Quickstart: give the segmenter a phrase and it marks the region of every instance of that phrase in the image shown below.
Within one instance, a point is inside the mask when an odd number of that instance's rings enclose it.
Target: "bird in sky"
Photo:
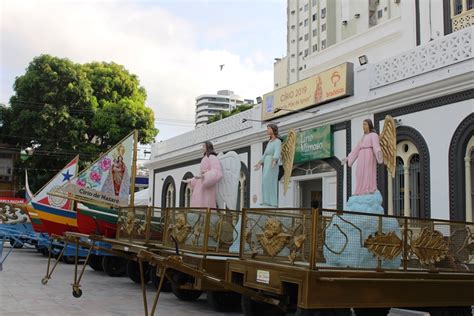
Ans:
[[[222,71],[225,64],[221,64],[220,66],[219,64],[220,70],[221,71]]]

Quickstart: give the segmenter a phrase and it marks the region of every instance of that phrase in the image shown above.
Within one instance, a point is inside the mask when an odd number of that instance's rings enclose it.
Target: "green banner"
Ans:
[[[332,136],[331,129],[330,125],[320,127],[300,132],[297,132],[296,149],[295,151],[294,164],[297,164],[314,160],[328,158],[333,156],[333,141]]]

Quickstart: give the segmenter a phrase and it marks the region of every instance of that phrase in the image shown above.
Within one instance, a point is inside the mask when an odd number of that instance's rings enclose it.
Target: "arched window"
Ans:
[[[174,185],[170,183],[167,187],[166,192],[166,207],[174,207],[175,205],[175,190]]]
[[[449,175],[450,209],[450,220],[467,221],[472,222],[474,217],[473,211],[474,207],[473,202],[474,184],[473,180],[474,176],[473,154],[474,150],[474,113],[464,119],[459,125],[454,134],[451,141],[449,151]]]
[[[175,183],[172,177],[168,176],[164,181],[163,183],[162,196],[162,201],[161,206],[162,208],[171,207],[175,207],[176,205],[176,194]]]
[[[237,210],[242,210],[242,208],[249,207],[250,198],[249,185],[249,177],[250,177],[248,168],[247,167],[242,161],[241,163],[241,168],[238,189]]]
[[[191,188],[189,183],[184,183],[182,180],[180,186],[179,202],[179,206],[182,207],[190,207],[190,203],[192,192]],[[182,179],[183,180],[187,180],[193,178],[193,174],[190,172],[186,172]]]
[[[247,187],[246,180],[247,182],[246,176],[244,171],[240,171],[240,176],[238,190],[237,210],[242,210],[243,206],[244,208],[246,204],[245,202],[245,198],[247,194],[246,189],[247,191]]]
[[[429,175],[425,174],[429,168],[429,154],[425,142],[419,133],[410,127],[397,128],[397,135],[400,131],[400,137],[398,137],[396,166],[395,177],[388,180],[388,198],[387,213],[390,215],[416,217],[420,218],[429,217],[430,211],[430,206],[429,199],[426,200],[425,194],[429,194]]]

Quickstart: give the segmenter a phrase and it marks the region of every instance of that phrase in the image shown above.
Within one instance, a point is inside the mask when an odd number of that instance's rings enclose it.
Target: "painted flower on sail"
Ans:
[[[86,183],[87,182],[82,179],[77,179],[77,185],[81,187],[85,187]]]
[[[102,176],[99,172],[95,171],[92,171],[90,174],[90,179],[94,182],[99,183],[101,180]]]
[[[99,164],[102,171],[106,171],[110,169],[112,162],[110,158],[108,157],[106,157],[102,159]]]

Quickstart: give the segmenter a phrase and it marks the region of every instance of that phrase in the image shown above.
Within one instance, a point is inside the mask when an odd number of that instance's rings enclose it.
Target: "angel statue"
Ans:
[[[183,180],[184,183],[189,183],[192,193],[190,204],[191,207],[201,207],[216,208],[216,192],[217,184],[223,175],[221,165],[214,150],[213,144],[207,140],[203,145],[203,154],[204,156],[201,161],[199,175],[187,180]]]
[[[262,193],[262,201],[261,205],[264,207],[278,207],[278,177],[279,169],[278,165],[280,160],[281,152],[281,139],[278,133],[278,128],[276,124],[268,124],[267,129],[267,134],[269,137],[269,142],[262,157],[255,166],[255,170],[259,170],[263,164]]]
[[[379,229],[379,217],[349,214],[339,215],[334,213],[326,229],[324,255],[328,265],[359,268],[377,268],[377,258],[382,259],[384,268],[398,268],[400,264],[400,256],[391,257],[378,254],[376,259],[363,244],[369,237],[378,235],[380,239],[384,238],[389,234],[400,236],[400,228],[396,219],[392,218],[382,218],[381,223],[381,229]],[[354,193],[349,199],[346,206],[346,210],[364,213],[384,215],[381,193],[377,190],[376,171],[377,164],[385,163],[391,176],[394,177],[396,153],[396,127],[392,117],[388,116],[385,118],[383,131],[380,137],[376,132],[370,119],[364,120],[362,126],[364,133],[361,140],[346,158],[342,159],[342,165],[346,163],[351,167],[356,161],[356,185]]]
[[[351,152],[347,158],[342,159],[342,164],[348,163],[348,166],[351,167],[357,159],[356,182],[356,187],[353,195],[362,195],[375,193],[377,189],[376,182],[376,163],[380,164],[385,163],[389,169],[391,175],[394,176],[396,143],[395,125],[392,118],[388,116],[385,121],[384,129],[380,138],[374,129],[372,121],[369,119],[363,120],[363,128],[364,134],[362,138],[356,146]]]

